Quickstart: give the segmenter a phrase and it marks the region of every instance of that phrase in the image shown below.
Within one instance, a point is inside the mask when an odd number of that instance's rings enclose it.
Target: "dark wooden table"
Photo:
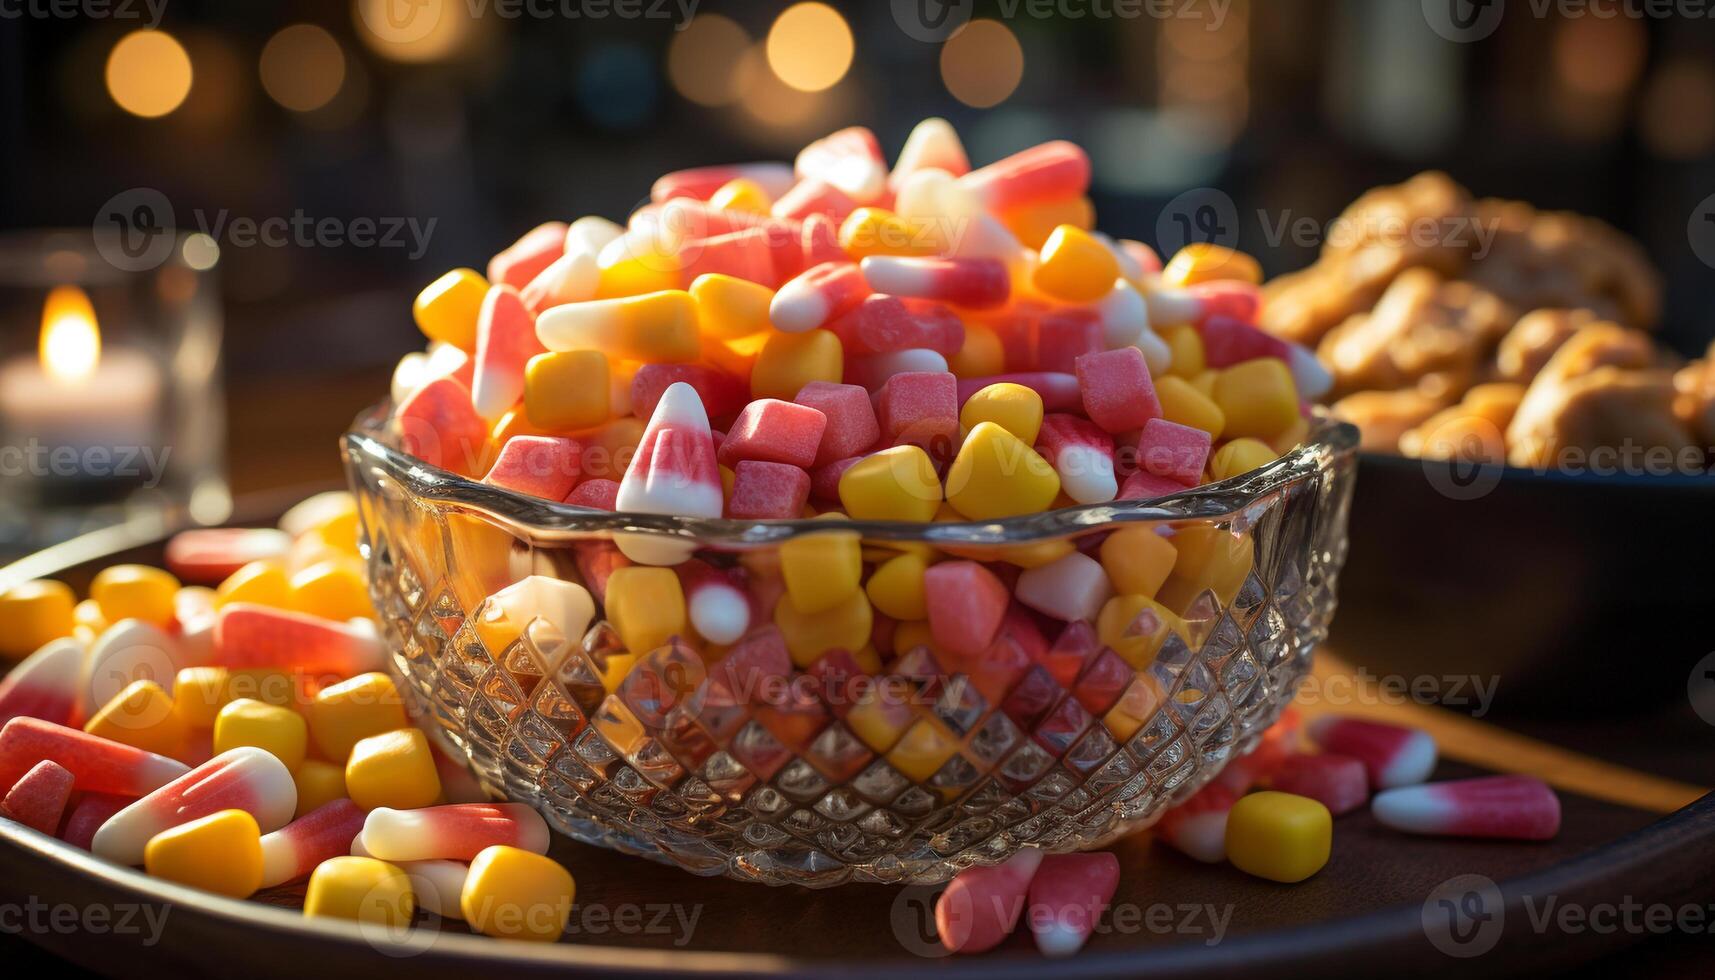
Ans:
[[[1700,721],[1687,704],[1635,718],[1515,719],[1476,721],[1416,705],[1340,706],[1432,729],[1447,755],[1437,779],[1501,769],[1534,772],[1560,785],[1566,808],[1565,830],[1554,842],[1532,844],[1408,839],[1378,826],[1363,812],[1340,818],[1330,867],[1306,883],[1291,887],[1269,885],[1226,867],[1201,866],[1139,834],[1116,845],[1125,872],[1116,902],[1143,909],[1190,902],[1226,908],[1225,946],[1243,951],[1243,938],[1324,918],[1349,922],[1354,910],[1420,906],[1441,881],[1469,872],[1500,880],[1547,870],[1650,823],[1715,781],[1715,728]],[[913,972],[932,962],[909,955],[911,922],[922,910],[896,888],[857,885],[819,893],[689,877],[676,869],[561,840],[554,851],[580,879],[580,896],[612,906],[680,901],[697,909],[694,949],[712,951],[771,951],[821,963],[861,963]],[[385,388],[386,377],[363,374],[315,381],[267,383],[231,392],[230,455],[233,486],[239,494],[340,480],[337,440],[351,418]],[[1580,974],[1704,975],[1715,947],[1705,935],[1673,934],[1630,942],[1624,950],[1567,960],[1545,942],[1538,966]],[[1094,966],[1133,949],[1195,942],[1197,925],[1179,917],[1163,935],[1141,926],[1124,935],[1111,931],[1096,936],[1079,965]],[[50,971],[64,978],[87,974],[21,937],[0,932],[0,960],[15,977]],[[1060,968],[1029,957],[1030,940],[1022,934],[1013,936],[991,960],[998,972],[1049,973]],[[580,935],[582,943],[674,950],[677,931]],[[1403,972],[1473,973],[1469,960],[1416,962]],[[1703,867],[1707,901],[1715,901],[1715,867]],[[1343,668],[1329,656],[1318,666],[1323,675]],[[295,895],[288,889],[269,898],[289,904]],[[154,961],[141,960],[135,972],[148,973]],[[1267,959],[1248,964],[1267,970]]]

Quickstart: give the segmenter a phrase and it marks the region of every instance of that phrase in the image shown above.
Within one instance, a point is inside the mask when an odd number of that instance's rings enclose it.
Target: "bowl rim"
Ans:
[[[359,414],[342,440],[350,479],[356,485],[361,466],[378,467],[415,498],[482,514],[525,537],[540,540],[582,540],[601,533],[638,532],[693,539],[701,546],[724,544],[742,548],[776,544],[812,533],[852,530],[865,539],[922,542],[934,544],[1008,546],[1060,538],[1117,523],[1210,520],[1232,517],[1261,500],[1332,469],[1337,461],[1355,456],[1359,439],[1358,428],[1316,407],[1304,443],[1268,464],[1238,476],[1161,497],[1081,505],[991,521],[919,522],[817,518],[776,520],[704,518],[600,510],[539,498],[486,484],[428,464],[388,444],[384,427],[390,412],[390,400],[385,399]]]

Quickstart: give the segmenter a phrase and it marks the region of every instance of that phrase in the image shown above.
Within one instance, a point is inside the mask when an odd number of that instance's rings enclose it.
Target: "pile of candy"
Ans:
[[[1289,709],[1252,751],[1231,761],[1214,780],[1181,804],[1166,811],[1153,830],[1158,839],[1195,860],[1208,863],[1228,862],[1249,875],[1288,884],[1311,878],[1327,864],[1333,851],[1333,820],[1370,802],[1373,819],[1387,827],[1411,834],[1544,841],[1557,835],[1562,817],[1558,797],[1545,782],[1530,776],[1502,775],[1425,784],[1437,762],[1437,745],[1426,732],[1374,721],[1325,715],[1306,726],[1315,752],[1302,749],[1297,712]],[[1100,853],[1045,857],[1027,849],[1000,865],[962,871],[943,894],[937,907],[938,936],[951,951],[971,953],[994,948],[1025,918],[1040,950],[1047,955],[1063,955],[1079,949],[1094,931],[1117,887],[1120,870],[1112,855]],[[1038,896],[1056,895],[1052,904]]]
[[[357,547],[356,505],[345,493],[307,500],[284,517],[280,530],[197,530],[175,537],[166,554],[173,571],[137,565],[112,566],[96,576],[82,603],[59,581],[27,582],[0,595],[0,634],[11,657],[40,644],[0,681],[0,814],[121,864],[140,865],[151,875],[236,897],[307,878],[303,912],[403,926],[419,907],[492,935],[552,941],[562,934],[574,892],[571,874],[546,854],[550,836],[542,816],[522,804],[490,803],[467,771],[439,752],[413,723],[384,664]]]
[[[891,170],[868,129],[846,129],[806,146],[794,164],[716,166],[662,176],[626,228],[598,217],[540,225],[489,261],[486,278],[469,268],[448,272],[417,297],[415,317],[431,347],[403,358],[394,377],[395,428],[402,446],[426,462],[518,492],[593,508],[710,518],[783,519],[838,512],[855,519],[985,521],[1079,504],[1161,496],[1252,470],[1297,445],[1308,431],[1306,403],[1328,391],[1329,377],[1310,352],[1257,329],[1260,269],[1252,258],[1215,245],[1188,246],[1163,267],[1149,247],[1093,232],[1087,155],[1074,144],[1051,141],[973,171],[951,126],[936,118],[917,125]],[[635,539],[621,547],[634,562],[675,565],[680,558]]]
[[[356,561],[353,503],[343,494],[314,498],[287,515],[280,530],[200,530],[175,537],[167,552],[173,572],[127,564],[102,571],[81,603],[58,581],[30,581],[0,595],[0,620],[8,657],[40,643],[0,681],[0,814],[122,864],[141,865],[151,874],[237,898],[277,886],[303,882],[305,913],[401,926],[420,908],[496,936],[551,941],[561,936],[575,891],[570,873],[545,855],[551,835],[541,816],[524,805],[489,802],[465,770],[435,749],[414,725],[382,663]],[[1369,721],[1322,716],[1307,727],[1318,752],[1300,751],[1298,718],[1290,710],[1249,754],[1231,761],[1214,782],[1162,816],[1156,834],[1197,861],[1223,861],[1271,881],[1298,882],[1320,871],[1332,851],[1332,818],[1359,808],[1377,788],[1371,811],[1379,823],[1410,833],[1537,840],[1555,836],[1561,815],[1554,791],[1534,778],[1509,775],[1424,785],[1438,754],[1428,734]],[[1029,847],[1001,865],[961,871],[937,902],[938,937],[949,949],[969,954],[994,948],[1025,918],[1044,954],[1069,955],[1087,942],[1117,888],[1120,866],[1112,853],[1048,855]],[[561,592],[552,616],[589,619],[576,593]],[[484,618],[485,631],[516,629],[504,611]],[[179,579],[220,582],[214,590]]]

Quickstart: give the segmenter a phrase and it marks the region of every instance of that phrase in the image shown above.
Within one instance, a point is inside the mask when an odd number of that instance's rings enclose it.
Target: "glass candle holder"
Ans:
[[[21,232],[0,236],[0,555],[26,553],[95,529],[138,519],[187,517],[208,524],[226,519],[231,501],[224,471],[224,404],[219,370],[222,324],[214,273],[219,247],[205,235],[169,232],[172,248],[158,262],[116,262],[90,231]]]

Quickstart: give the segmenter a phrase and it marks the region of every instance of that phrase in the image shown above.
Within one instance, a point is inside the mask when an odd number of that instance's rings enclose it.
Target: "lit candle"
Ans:
[[[62,468],[69,451],[80,456],[93,449],[124,453],[157,445],[162,381],[157,362],[142,351],[130,349],[103,350],[93,306],[82,288],[61,285],[49,292],[43,311],[38,358],[19,357],[0,365],[0,412],[9,444],[35,452],[59,455],[60,461],[50,464],[56,472]]]

